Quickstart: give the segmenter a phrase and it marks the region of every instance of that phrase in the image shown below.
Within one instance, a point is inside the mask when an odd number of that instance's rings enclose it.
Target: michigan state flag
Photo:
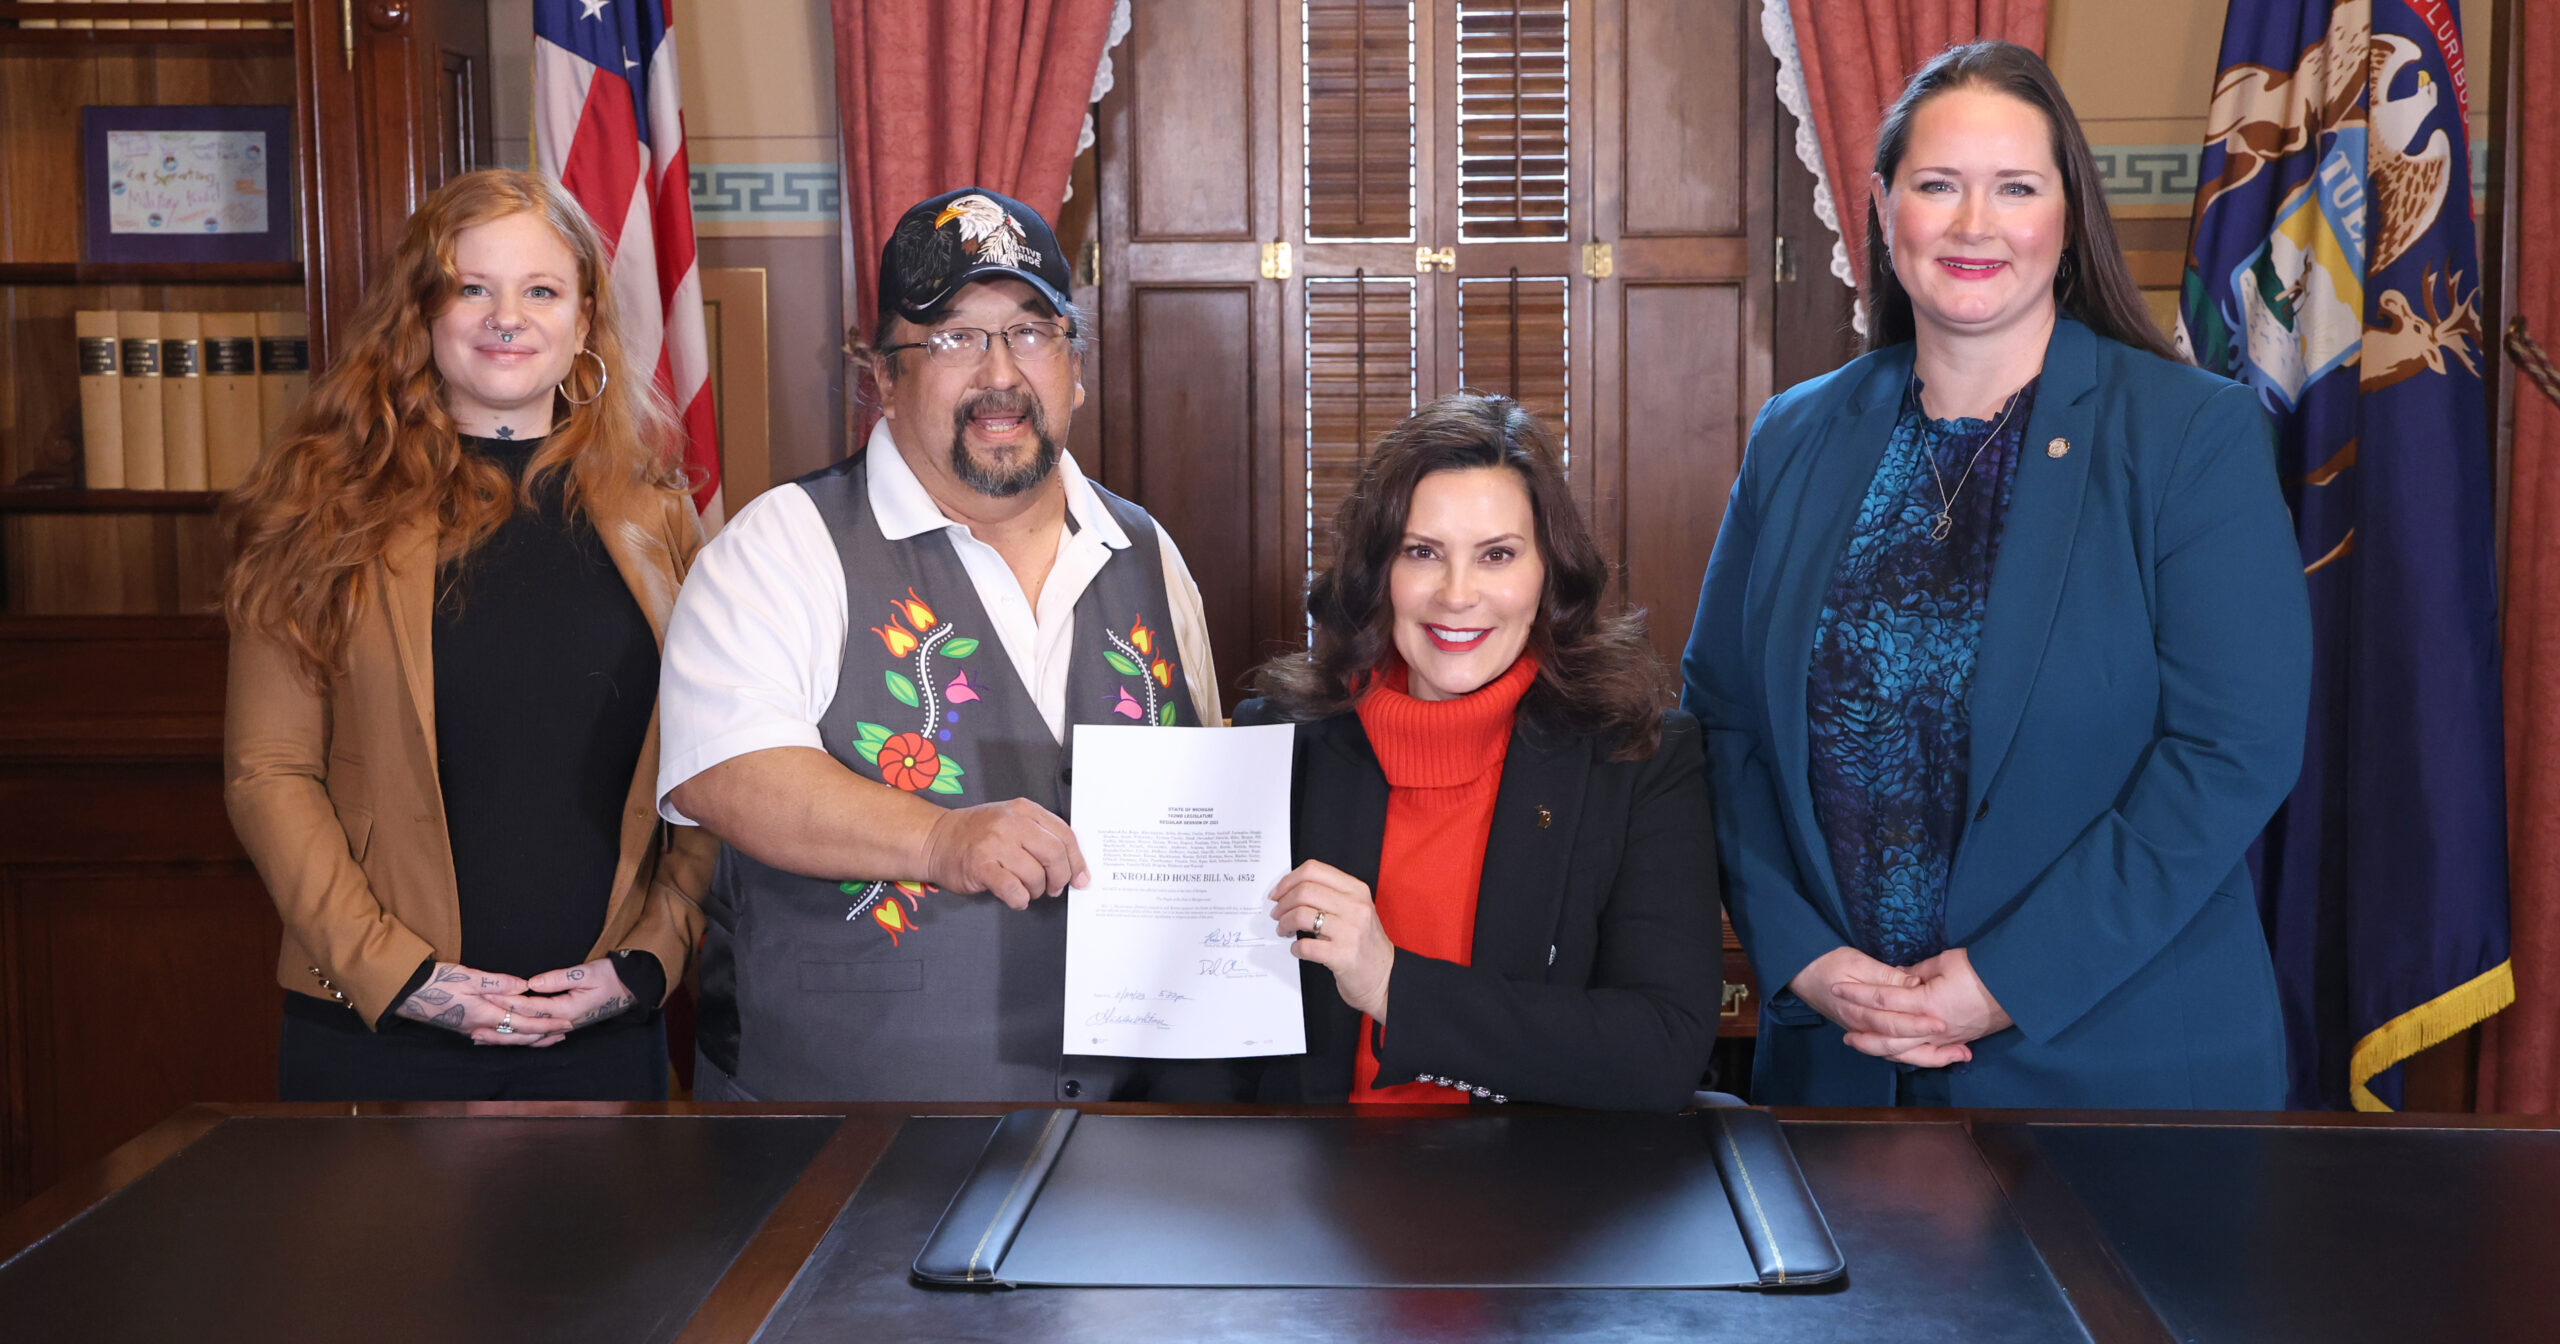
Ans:
[[[2288,1024],[2295,1107],[2397,1108],[2400,1062],[2512,1002],[2493,543],[2493,461],[2482,378],[2481,280],[2469,186],[2466,83],[2456,0],[2231,0],[2200,171],[2181,301],[2181,344],[2199,365],[2252,385],[2274,418],[2315,618],[2315,680],[2303,776],[2260,844],[2260,895]]]

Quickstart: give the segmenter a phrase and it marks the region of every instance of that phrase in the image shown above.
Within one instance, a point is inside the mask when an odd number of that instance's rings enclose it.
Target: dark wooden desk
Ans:
[[[1003,1106],[660,1106],[466,1105],[192,1107],[0,1221],[0,1331],[13,1341],[451,1339],[464,1332],[537,1340],[770,1341],[937,1338],[1144,1341],[1212,1338],[1362,1340],[1684,1339],[1966,1341],[2544,1341],[2560,1319],[2560,1123],[2462,1118],[2104,1113],[1796,1111],[1779,1113],[1850,1266],[1844,1282],[1785,1292],[1142,1290],[926,1291],[905,1270]],[[1200,1108],[1097,1106],[1097,1111],[1202,1113]],[[1421,1214],[1415,1235],[1459,1235]]]

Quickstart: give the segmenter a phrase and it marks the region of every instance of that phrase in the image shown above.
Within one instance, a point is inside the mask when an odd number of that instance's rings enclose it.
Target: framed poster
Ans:
[[[85,261],[106,263],[288,262],[294,259],[292,109],[287,105],[86,106],[82,108],[83,172],[86,203]]]

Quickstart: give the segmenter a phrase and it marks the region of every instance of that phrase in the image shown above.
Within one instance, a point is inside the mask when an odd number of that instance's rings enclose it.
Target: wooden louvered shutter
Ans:
[[[1569,280],[1562,276],[1523,277],[1514,275],[1495,278],[1470,278],[1459,280],[1459,382],[1469,389],[1511,397],[1544,421],[1566,455],[1566,467],[1570,473],[1570,389]]]
[[[1569,205],[1568,0],[1507,0],[1503,3],[1462,2],[1457,9],[1459,232],[1461,241],[1567,238]]]
[[[1304,237],[1309,241],[1410,241],[1414,227],[1413,141],[1415,121],[1413,50],[1414,15],[1411,0],[1303,0],[1301,37],[1305,67]]]
[[[1417,385],[1415,280],[1410,277],[1372,278],[1306,277],[1305,281],[1306,493],[1304,512],[1311,570],[1327,564],[1332,523],[1357,480],[1360,464],[1379,436],[1413,409]]]
[[[1303,585],[1325,556],[1335,511],[1380,435],[1419,403],[1462,387],[1511,395],[1550,424],[1579,502],[1628,602],[1649,609],[1655,648],[1676,657],[1751,418],[1770,389],[1772,190],[1777,108],[1755,0],[1138,0],[1101,123],[1104,477],[1165,520],[1201,582],[1230,691],[1253,662],[1304,640]]]

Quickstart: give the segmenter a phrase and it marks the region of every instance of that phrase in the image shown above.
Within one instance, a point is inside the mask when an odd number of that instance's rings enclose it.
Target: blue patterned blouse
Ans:
[[[1865,495],[1817,623],[1807,688],[1811,792],[1846,909],[1853,946],[1890,965],[1906,967],[1944,950],[1946,884],[1964,827],[1970,739],[1968,696],[1993,568],[2036,383],[2020,389],[1988,446],[1995,421],[1928,419],[1916,376],[1909,385],[1888,447]],[[1954,493],[1950,525],[1942,539],[1932,536],[1944,489]]]

